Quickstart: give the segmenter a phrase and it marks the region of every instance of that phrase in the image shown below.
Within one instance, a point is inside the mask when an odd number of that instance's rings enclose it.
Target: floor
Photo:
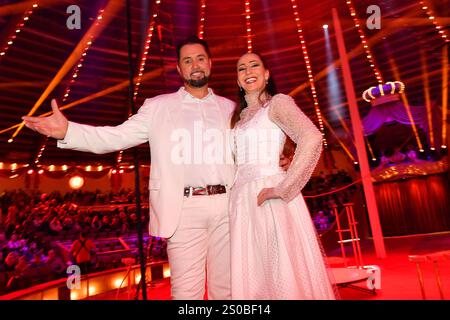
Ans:
[[[438,251],[450,250],[450,232],[446,233],[385,238],[385,244],[387,256],[384,260],[377,258],[371,238],[361,242],[363,265],[376,265],[380,267],[381,273],[381,288],[375,290],[376,295],[350,288],[339,288],[340,298],[344,300],[421,300],[422,297],[415,264],[408,261],[408,255],[417,255],[426,254]],[[432,262],[422,264],[425,287],[426,299],[440,299],[438,288],[434,276]],[[148,288],[147,300],[170,300],[170,280],[161,280]],[[450,259],[439,264],[441,280],[444,289],[445,299],[450,299]],[[129,293],[125,291],[104,294],[90,299],[114,300],[116,297],[120,300],[134,299],[135,290]],[[330,267],[341,267],[340,249],[328,254],[332,256]],[[351,245],[346,244],[346,249],[349,265],[353,264]],[[366,281],[362,281],[358,286],[364,287]]]

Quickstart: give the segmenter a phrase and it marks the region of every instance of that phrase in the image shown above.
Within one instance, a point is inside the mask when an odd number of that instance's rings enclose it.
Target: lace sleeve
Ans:
[[[287,172],[286,177],[275,189],[282,199],[289,202],[299,194],[310,178],[315,167],[320,157],[322,146],[322,136],[320,132],[312,122],[300,109],[291,97],[283,94],[277,94],[272,99],[269,108],[269,118],[276,124],[297,144],[292,162]]]

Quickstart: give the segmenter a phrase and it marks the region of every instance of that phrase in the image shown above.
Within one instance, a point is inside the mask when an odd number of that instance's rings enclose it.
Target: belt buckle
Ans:
[[[197,194],[195,195],[209,195],[207,188],[203,187],[193,187],[193,192],[196,191],[199,193]],[[206,193],[206,194],[204,193],[205,191]]]

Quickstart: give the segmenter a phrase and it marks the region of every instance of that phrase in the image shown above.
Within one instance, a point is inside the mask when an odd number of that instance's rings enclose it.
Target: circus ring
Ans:
[[[120,268],[89,274],[80,278],[79,288],[69,289],[67,277],[38,285],[1,296],[0,300],[79,300],[88,299],[96,295],[114,292],[121,290],[128,290],[129,299],[133,287],[134,289],[140,280],[140,265],[132,265],[132,266]],[[163,280],[170,277],[170,271],[169,264],[165,261],[161,261],[146,264],[146,281],[155,282]]]

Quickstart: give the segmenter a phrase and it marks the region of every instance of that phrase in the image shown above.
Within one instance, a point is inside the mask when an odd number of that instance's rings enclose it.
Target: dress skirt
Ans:
[[[274,175],[267,176],[242,183],[237,182],[231,189],[230,200],[230,228],[231,250],[232,299],[243,300],[273,300],[277,299],[288,300],[324,300],[335,299],[334,290],[324,260],[324,254],[318,241],[318,237],[305,201],[301,195],[288,203],[280,199],[272,199],[265,202],[261,206],[257,206],[257,195],[262,189],[277,186],[285,177],[285,172]]]

